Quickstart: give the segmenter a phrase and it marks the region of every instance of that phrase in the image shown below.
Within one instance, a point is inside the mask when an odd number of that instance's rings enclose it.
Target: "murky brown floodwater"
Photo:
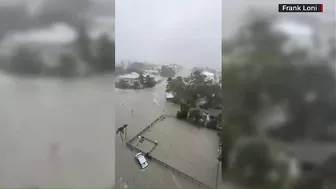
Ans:
[[[216,171],[216,167],[217,146],[216,142],[217,138],[216,134],[203,130],[197,130],[196,132],[194,127],[187,127],[190,125],[183,125],[182,130],[177,130],[176,126],[164,129],[166,131],[165,136],[153,130],[160,129],[160,126],[153,128],[151,139],[160,141],[161,146],[152,154],[156,157],[185,172],[196,177],[200,180],[205,181],[210,185],[215,185],[216,174],[212,172]],[[166,102],[165,97],[165,83],[161,83],[152,89],[138,90],[120,90],[116,89],[115,98],[117,103],[115,104],[116,112],[116,128],[128,123],[127,135],[129,139],[134,136],[158,117],[163,114],[176,114],[177,108]],[[163,167],[153,162],[149,162],[150,166],[146,170],[142,171],[136,163],[134,159],[134,153],[127,148],[118,135],[116,138],[116,181],[122,180],[130,188],[197,188],[198,186],[176,175],[170,170]],[[200,167],[185,160],[192,155],[197,155],[197,150],[190,153],[187,148],[184,152],[178,144],[198,140],[197,144],[199,149],[198,154],[203,151],[202,148],[212,148],[207,150],[213,152],[214,160],[202,161]],[[214,178],[209,178],[209,175],[203,176],[209,172],[199,170],[206,167],[212,170],[211,174]],[[180,75],[186,76],[189,72],[185,70]],[[167,125],[165,121],[163,126],[169,127],[169,120]],[[181,146],[186,147],[189,143]],[[134,110],[134,114],[132,117],[132,110]],[[202,160],[207,159],[200,156]],[[163,158],[169,158],[169,160]],[[183,167],[178,166],[183,165]]]
[[[114,185],[115,176],[114,145],[115,141],[114,126],[114,105],[113,101],[114,85],[112,76],[106,76],[66,81],[55,79],[38,79],[14,78],[0,73],[0,187],[68,187],[108,187]]]

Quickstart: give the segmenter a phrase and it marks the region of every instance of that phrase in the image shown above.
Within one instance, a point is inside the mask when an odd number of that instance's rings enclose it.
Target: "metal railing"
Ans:
[[[151,155],[149,159],[152,161],[154,161],[164,167],[171,170],[173,173],[178,175],[182,177],[187,180],[191,181],[191,182],[196,184],[201,188],[207,188],[211,189],[214,187],[211,187],[204,183],[186,174],[181,171],[180,171],[164,162],[152,156]],[[145,154],[147,153],[134,146],[128,143],[127,144],[127,145],[130,149],[139,152],[143,152],[141,153]]]
[[[134,142],[134,140],[135,140],[140,136],[142,135],[157,122],[164,118],[166,116],[162,115],[160,116],[150,124],[142,130],[136,135],[127,142],[127,143],[131,143],[130,144]]]

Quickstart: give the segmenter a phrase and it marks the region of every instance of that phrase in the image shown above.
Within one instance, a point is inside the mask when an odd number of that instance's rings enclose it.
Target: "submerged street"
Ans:
[[[68,81],[59,79],[43,78],[36,79],[30,78],[18,78],[0,73],[0,151],[0,187],[7,188],[22,188],[37,187],[41,188],[52,187],[91,187],[104,188],[112,186],[115,178],[114,143],[115,139],[114,126],[113,84],[113,77],[109,75]]]
[[[127,140],[123,142],[120,137],[116,134],[116,183],[126,184],[130,188],[138,187],[149,188],[165,187],[166,188],[185,188],[198,187],[191,183],[175,175],[169,170],[155,163],[149,162],[149,167],[145,170],[141,170],[134,159],[135,152],[131,152],[126,146],[126,141],[138,133],[151,122],[168,110],[169,104],[166,103],[165,96],[166,83],[162,82],[152,89],[136,90],[122,90],[116,89],[115,99],[116,117],[116,129],[124,124],[128,124],[127,133]],[[133,117],[132,114],[132,109],[133,111]]]
[[[137,90],[126,90],[116,89],[115,99],[116,117],[116,128],[120,127],[125,124],[128,124],[127,131],[127,139],[123,142],[119,135],[116,135],[116,180],[117,186],[132,188],[136,187],[151,188],[197,188],[199,186],[175,174],[170,170],[154,162],[149,161],[149,167],[142,171],[134,158],[135,152],[130,151],[126,146],[126,142],[138,133],[149,124],[162,114],[168,114],[175,115],[178,107],[166,102],[165,96],[166,84],[167,83],[163,82],[151,89]],[[206,133],[202,138],[201,133],[193,135],[194,134],[186,135],[183,137],[178,137],[177,133],[164,133],[169,136],[178,142],[176,143],[181,143],[186,140],[192,141],[196,137],[200,137],[207,142]],[[188,151],[181,152],[183,153],[178,155],[178,148],[171,147],[171,151],[154,150],[155,157],[169,153],[169,157],[181,157],[188,158]],[[184,170],[188,169],[193,170],[192,164],[182,161],[181,158],[173,158],[169,164],[173,165],[175,168]],[[170,141],[166,141],[162,138],[151,138],[154,140],[160,140],[159,146],[166,142],[171,145]],[[212,162],[203,161],[202,164],[207,167],[213,167]],[[184,69],[179,75],[186,76],[191,72]],[[185,127],[184,130],[189,130],[190,133],[194,133],[194,127]],[[192,174],[199,178],[203,176],[203,172]],[[215,172],[210,185],[215,186]],[[176,167],[174,166],[185,164],[183,167]],[[203,146],[199,146],[199,151],[200,150],[207,145]],[[167,123],[164,123],[165,126],[170,127]]]

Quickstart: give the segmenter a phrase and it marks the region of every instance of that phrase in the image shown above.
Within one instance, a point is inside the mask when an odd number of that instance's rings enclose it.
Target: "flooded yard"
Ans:
[[[181,121],[173,117],[168,117],[161,121],[158,122],[146,132],[143,136],[150,139],[158,142],[158,144],[151,154],[152,156],[185,173],[193,177],[202,182],[214,187],[216,183],[218,147],[218,137],[215,131],[196,127],[184,121]],[[151,143],[145,141],[137,146],[142,150],[148,152],[154,145]]]
[[[10,188],[45,187],[64,187],[68,188],[75,187],[110,187],[114,184],[115,176],[115,143],[114,124],[113,77],[109,76],[94,77],[69,81],[58,79],[47,78],[43,79],[21,78],[0,74],[0,155],[0,187]]]

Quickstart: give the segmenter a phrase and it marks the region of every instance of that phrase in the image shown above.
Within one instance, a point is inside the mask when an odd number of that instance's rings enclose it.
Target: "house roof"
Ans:
[[[135,72],[131,72],[133,73],[122,75],[117,76],[121,79],[135,79],[139,78],[139,74]]]
[[[207,71],[202,71],[202,74],[209,77],[214,77],[215,74]]]
[[[166,92],[166,98],[170,99],[174,97],[174,95],[172,93],[168,92]]]

